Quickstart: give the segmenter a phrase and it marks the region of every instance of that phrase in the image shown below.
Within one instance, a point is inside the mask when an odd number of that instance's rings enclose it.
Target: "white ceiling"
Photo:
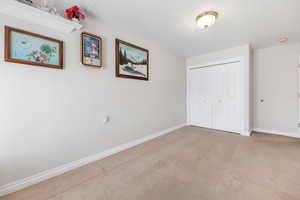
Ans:
[[[300,0],[71,0],[62,0],[68,4],[78,4],[89,9],[89,12],[103,22],[109,24],[115,28],[126,28],[136,33],[145,35],[145,37],[156,41],[178,54],[186,57],[206,53],[212,51],[219,50],[249,43],[255,48],[260,48],[275,45],[280,37],[289,37],[289,42],[294,42],[300,39]],[[195,23],[195,17],[200,13],[209,10],[214,10],[219,12],[219,18],[215,25],[205,30],[198,28]]]

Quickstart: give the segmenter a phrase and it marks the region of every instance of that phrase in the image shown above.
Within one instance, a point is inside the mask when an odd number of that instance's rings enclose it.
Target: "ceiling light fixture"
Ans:
[[[215,23],[216,20],[218,16],[218,13],[215,11],[209,11],[202,13],[196,17],[196,22],[199,27],[203,28],[207,28]]]
[[[284,43],[288,41],[288,38],[286,37],[282,38],[281,38],[277,41],[280,43]]]

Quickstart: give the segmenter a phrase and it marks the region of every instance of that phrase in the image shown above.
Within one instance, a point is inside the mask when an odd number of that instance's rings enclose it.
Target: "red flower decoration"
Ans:
[[[67,12],[67,17],[70,19],[72,19],[74,15],[73,14],[72,12]]]
[[[72,19],[75,18],[79,20],[84,20],[86,17],[85,13],[80,10],[80,7],[79,7],[75,5],[75,6],[72,7],[65,10],[66,16],[68,19]]]
[[[75,13],[79,12],[79,7],[77,6],[73,6],[72,9]]]
[[[66,13],[69,14],[67,13],[72,13],[72,10],[70,9],[66,9]]]

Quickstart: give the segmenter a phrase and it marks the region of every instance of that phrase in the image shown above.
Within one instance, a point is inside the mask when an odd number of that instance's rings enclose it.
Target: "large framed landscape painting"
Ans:
[[[100,67],[102,66],[102,41],[101,37],[98,36],[90,33],[84,32],[81,35],[81,58],[82,64],[89,66]]]
[[[118,39],[116,39],[116,77],[135,79],[144,80],[149,80],[149,52],[148,50]]]
[[[5,61],[10,62],[39,66],[59,69],[63,69],[63,42],[55,39],[33,33],[13,28],[6,26],[5,29]]]

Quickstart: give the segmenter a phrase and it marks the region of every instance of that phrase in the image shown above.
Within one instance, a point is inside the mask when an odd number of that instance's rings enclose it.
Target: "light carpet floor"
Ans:
[[[300,140],[281,136],[259,134],[255,134],[251,137],[245,137],[233,134],[210,130],[193,127],[185,127],[172,133],[96,162],[12,194],[0,198],[2,200],[300,200]]]

